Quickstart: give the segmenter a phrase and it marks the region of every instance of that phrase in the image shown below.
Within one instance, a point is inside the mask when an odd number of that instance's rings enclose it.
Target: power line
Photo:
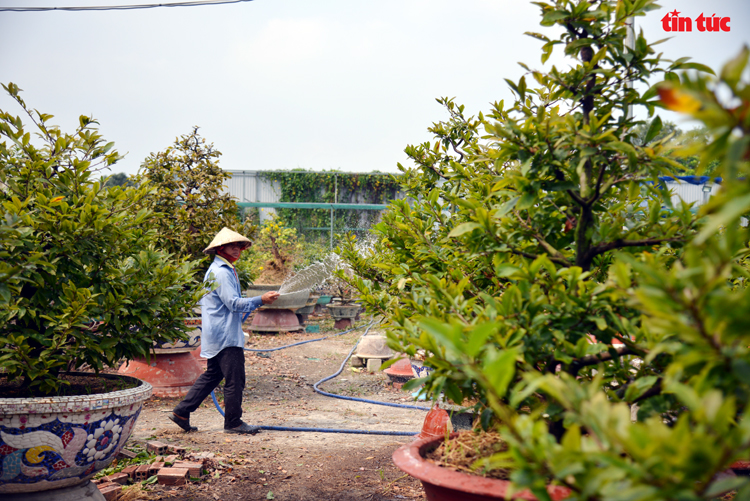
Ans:
[[[252,0],[197,0],[191,1],[169,3],[147,4],[124,5],[102,6],[54,7],[0,7],[0,12],[6,11],[11,12],[31,12],[54,11],[98,11],[143,9],[165,7],[183,7],[212,5],[229,4],[254,1]]]

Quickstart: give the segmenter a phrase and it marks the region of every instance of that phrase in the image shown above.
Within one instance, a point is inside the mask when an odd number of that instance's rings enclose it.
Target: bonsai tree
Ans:
[[[39,139],[35,140],[21,118],[0,110],[0,246],[0,366],[8,381],[20,380],[26,393],[41,395],[61,393],[66,382],[60,373],[84,367],[97,371],[126,359],[147,355],[153,342],[184,338],[183,312],[201,297],[200,284],[193,279],[196,263],[173,255],[156,245],[157,229],[153,226],[154,214],[146,209],[136,209],[149,194],[149,187],[102,187],[95,175],[121,159],[118,153],[97,133],[95,120],[81,115],[76,131],[67,134],[49,123],[53,116],[26,107],[17,84],[2,85],[31,121]]]
[[[708,499],[727,489],[745,485],[745,481],[715,481],[714,476],[748,451],[747,423],[743,420],[748,398],[748,296],[741,288],[747,270],[736,265],[747,250],[748,233],[737,225],[739,216],[748,210],[747,184],[747,99],[735,110],[722,109],[706,78],[678,75],[678,69],[712,74],[710,68],[686,60],[664,61],[640,33],[631,48],[624,45],[630,20],[657,8],[653,0],[581,2],[557,0],[540,2],[542,25],[562,28],[556,40],[535,32],[528,35],[543,41],[542,62],[559,46],[575,61],[569,69],[543,72],[522,64],[527,73],[517,82],[507,81],[517,98],[513,104],[495,103],[487,114],[467,118],[464,107],[442,98],[450,119],[432,126],[436,141],[406,148],[415,168],[400,167],[408,200],[393,202],[374,232],[377,238],[370,252],[360,255],[352,238],[339,251],[358,276],[352,280],[368,312],[384,316],[392,349],[412,355],[424,349],[431,374],[404,386],[410,390],[422,384],[424,393],[476,408],[480,428],[499,428],[510,449],[484,460],[483,467],[512,467],[512,481],[549,500],[544,485],[551,480],[571,488],[573,499]],[[702,210],[717,212],[706,224],[684,203],[673,205],[658,178],[684,168],[675,158],[669,135],[657,140],[663,124],[656,116],[643,137],[634,132],[642,121],[629,111],[644,108],[650,116],[662,106],[694,112],[717,135],[715,141],[684,150],[683,155],[702,154],[702,165],[716,158],[734,186]],[[744,51],[720,76],[739,99],[749,88],[739,81],[748,55]],[[638,88],[659,77],[666,83]]]
[[[177,138],[172,146],[161,152],[151,154],[143,161],[136,183],[148,182],[155,190],[143,200],[142,207],[161,215],[156,221],[159,245],[171,253],[202,262],[196,273],[198,279],[202,280],[210,258],[203,253],[217,232],[225,226],[251,238],[256,228],[251,224],[243,225],[239,218],[239,207],[229,193],[222,193],[225,181],[232,176],[220,168],[218,160],[221,154],[198,133],[198,127],[194,127],[191,133]]]
[[[331,292],[332,300],[341,305],[351,305],[358,299],[354,296],[356,289],[350,284],[353,274],[352,272],[348,267],[343,267],[336,270],[331,278],[327,281]]]

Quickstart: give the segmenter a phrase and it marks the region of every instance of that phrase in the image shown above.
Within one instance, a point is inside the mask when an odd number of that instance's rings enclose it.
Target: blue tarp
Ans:
[[[713,179],[708,176],[662,176],[658,179],[663,182],[674,182],[677,180],[689,183],[695,185],[701,185],[705,184],[710,181],[720,184],[722,182],[722,178],[718,177]]]

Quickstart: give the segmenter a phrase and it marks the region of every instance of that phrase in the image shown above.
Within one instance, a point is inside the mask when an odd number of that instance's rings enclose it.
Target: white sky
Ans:
[[[201,134],[224,154],[219,163],[226,170],[339,169],[346,171],[396,171],[396,163],[406,161],[405,146],[429,140],[428,126],[447,117],[435,97],[452,96],[472,115],[489,109],[489,102],[512,98],[503,77],[517,80],[523,72],[517,60],[540,69],[540,42],[523,35],[523,31],[550,32],[539,25],[539,8],[524,0],[257,0],[246,3],[216,6],[97,12],[0,12],[0,83],[14,82],[24,89],[22,96],[31,107],[55,115],[53,122],[71,131],[81,113],[93,116],[101,123],[100,130],[126,157],[111,170],[134,174],[147,154],[167,148],[178,135],[189,133],[193,125],[201,126]],[[669,11],[675,9],[694,19],[700,14],[731,17],[731,32],[673,33],[673,38],[657,47],[670,59],[686,56],[717,69],[750,41],[750,0],[661,0],[662,9],[637,22],[651,42],[671,35],[663,31],[660,20]],[[150,3],[155,0],[0,0],[0,6],[63,6]],[[0,95],[0,108],[18,114],[21,110],[5,95]],[[554,63],[566,65],[559,56]]]

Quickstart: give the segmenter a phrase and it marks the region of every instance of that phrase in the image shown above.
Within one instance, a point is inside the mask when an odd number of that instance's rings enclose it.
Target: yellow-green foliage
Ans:
[[[653,0],[588,1],[540,0],[543,27],[556,26],[555,37],[529,33],[543,42],[542,61],[558,46],[573,58],[570,68],[540,72],[522,63],[527,72],[518,82],[508,81],[516,96],[513,103],[495,102],[488,113],[466,118],[463,107],[443,98],[450,119],[432,126],[435,141],[406,148],[415,168],[403,168],[403,187],[410,201],[394,201],[374,230],[376,240],[371,252],[361,255],[352,239],[340,251],[357,275],[354,282],[368,311],[385,316],[391,347],[411,355],[423,349],[431,374],[404,387],[420,387],[429,397],[474,404],[483,427],[497,427],[511,448],[487,461],[487,467],[510,467],[515,485],[531,489],[539,499],[549,499],[544,487],[550,479],[571,489],[571,501],[695,501],[712,499],[727,489],[738,489],[736,499],[750,499],[749,479],[715,477],[735,460],[750,455],[750,297],[746,288],[749,232],[739,221],[750,212],[750,91],[747,79],[748,48],[727,64],[716,78],[708,67],[682,59],[665,62],[640,33],[630,50],[624,44],[630,20],[657,8]],[[658,188],[658,177],[680,172],[675,154],[699,156],[699,171],[715,162],[715,173],[725,178],[720,191],[695,214]],[[710,139],[679,152],[659,136],[663,123],[656,117],[641,138],[635,134],[639,108],[649,113],[664,107],[688,113],[707,127]],[[665,79],[650,88],[629,83],[655,81],[658,75]],[[717,89],[733,95],[719,99]]]

